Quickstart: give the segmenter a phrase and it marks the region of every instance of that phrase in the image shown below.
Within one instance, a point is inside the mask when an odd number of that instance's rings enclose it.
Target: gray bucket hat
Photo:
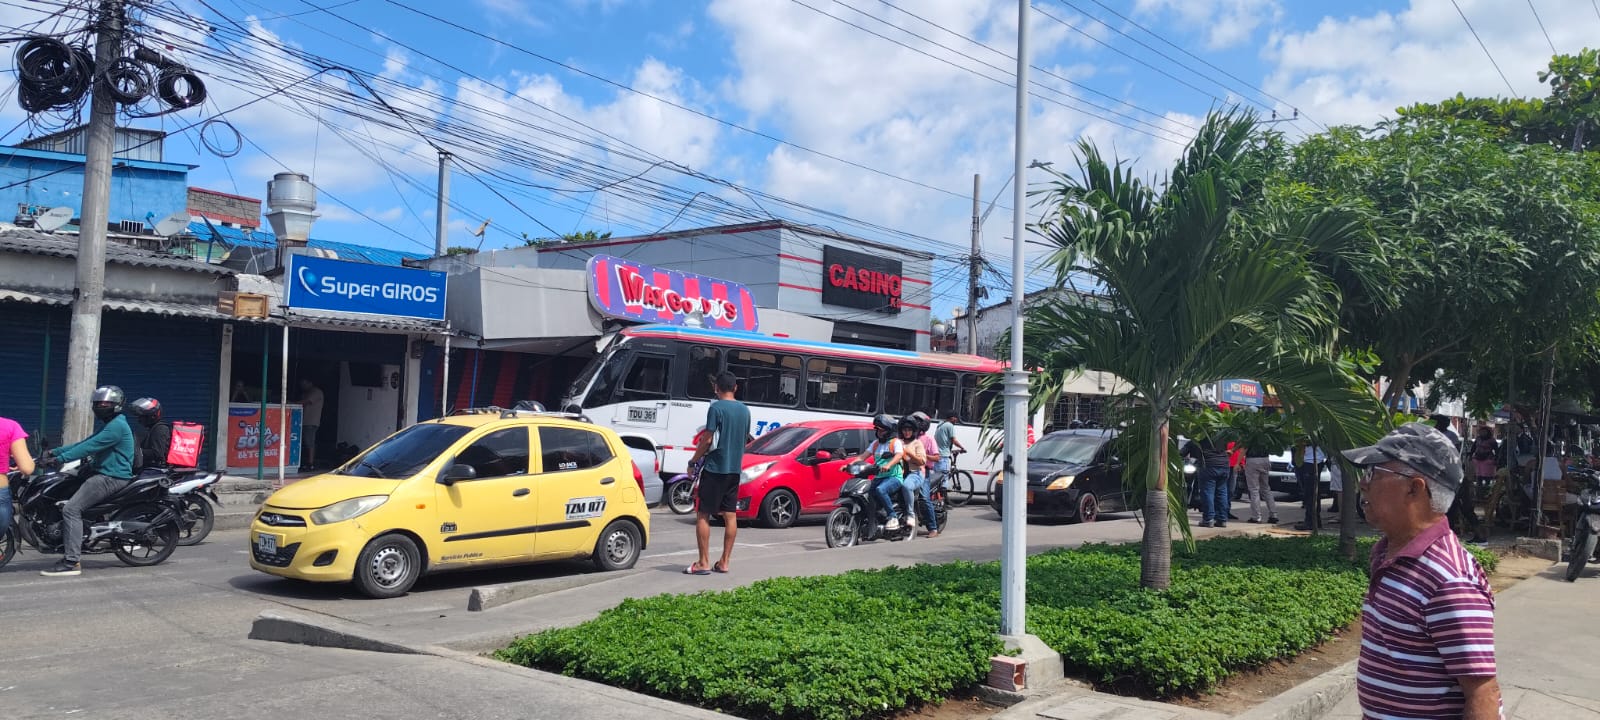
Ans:
[[[1395,460],[1410,466],[1428,478],[1439,482],[1452,491],[1459,489],[1463,476],[1463,471],[1459,451],[1443,433],[1431,426],[1420,422],[1412,422],[1395,429],[1381,439],[1376,444],[1344,451],[1343,455],[1354,464],[1365,467]]]

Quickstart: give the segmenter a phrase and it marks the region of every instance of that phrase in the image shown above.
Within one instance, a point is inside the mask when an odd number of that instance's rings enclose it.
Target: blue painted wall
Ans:
[[[51,207],[66,206],[81,211],[84,161],[81,155],[0,146],[0,221],[11,222],[20,203]],[[143,221],[151,214],[158,220],[186,208],[189,165],[130,160],[118,158],[113,171],[109,208],[110,222],[126,220]]]

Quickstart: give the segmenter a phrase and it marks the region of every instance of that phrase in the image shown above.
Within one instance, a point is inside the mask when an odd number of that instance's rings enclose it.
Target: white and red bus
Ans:
[[[956,429],[958,441],[969,450],[961,465],[978,477],[980,486],[997,467],[980,450],[978,421],[997,390],[979,390],[984,377],[1004,372],[1004,363],[972,355],[918,352],[843,344],[807,341],[749,333],[668,325],[641,325],[620,330],[574,382],[561,405],[569,412],[580,412],[624,436],[645,437],[662,452],[662,476],[684,472],[713,397],[712,378],[725,369],[740,378],[739,398],[750,407],[754,437],[788,424],[809,420],[868,418],[883,412],[899,417],[917,411],[942,415],[954,406],[965,423]]]

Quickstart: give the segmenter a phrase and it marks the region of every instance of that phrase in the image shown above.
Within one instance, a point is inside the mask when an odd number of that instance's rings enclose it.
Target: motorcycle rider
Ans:
[[[149,469],[164,470],[168,467],[167,458],[170,450],[172,429],[171,424],[162,420],[162,406],[156,398],[144,397],[129,403],[128,410],[137,420],[142,429],[139,433],[136,445],[134,471],[139,472]]]
[[[46,459],[59,461],[86,460],[88,475],[70,500],[62,506],[63,558],[57,565],[42,571],[41,575],[49,577],[77,576],[81,574],[80,555],[83,537],[82,512],[123,488],[133,477],[134,438],[123,413],[125,395],[118,386],[98,386],[91,395],[91,408],[96,419],[104,424],[99,431],[85,440],[46,453]]]
[[[898,422],[899,437],[906,449],[905,473],[902,483],[902,494],[907,514],[907,524],[915,531],[919,495],[921,499],[920,505],[925,512],[929,538],[939,536],[927,473],[929,469],[926,447],[922,437],[924,425],[914,416],[906,416]]]
[[[894,436],[899,422],[892,416],[887,414],[878,414],[872,419],[876,440],[869,444],[858,460],[872,463],[877,471],[871,488],[873,496],[888,515],[885,531],[899,530],[899,522],[891,494],[900,490],[904,470],[905,444]]]

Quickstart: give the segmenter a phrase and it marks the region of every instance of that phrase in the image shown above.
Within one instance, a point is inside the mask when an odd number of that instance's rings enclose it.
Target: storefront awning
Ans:
[[[371,331],[395,333],[445,335],[448,331],[443,323],[395,317],[377,316],[325,315],[300,311],[291,313],[288,323],[290,327],[302,327],[357,331]],[[278,322],[282,323],[282,318],[278,317]],[[459,336],[461,333],[450,333]]]
[[[214,304],[192,303],[114,298],[104,299],[104,305],[107,309],[148,314],[220,320],[237,320],[217,311]],[[68,293],[13,290],[0,290],[0,300],[59,306],[70,306],[73,297]]]

